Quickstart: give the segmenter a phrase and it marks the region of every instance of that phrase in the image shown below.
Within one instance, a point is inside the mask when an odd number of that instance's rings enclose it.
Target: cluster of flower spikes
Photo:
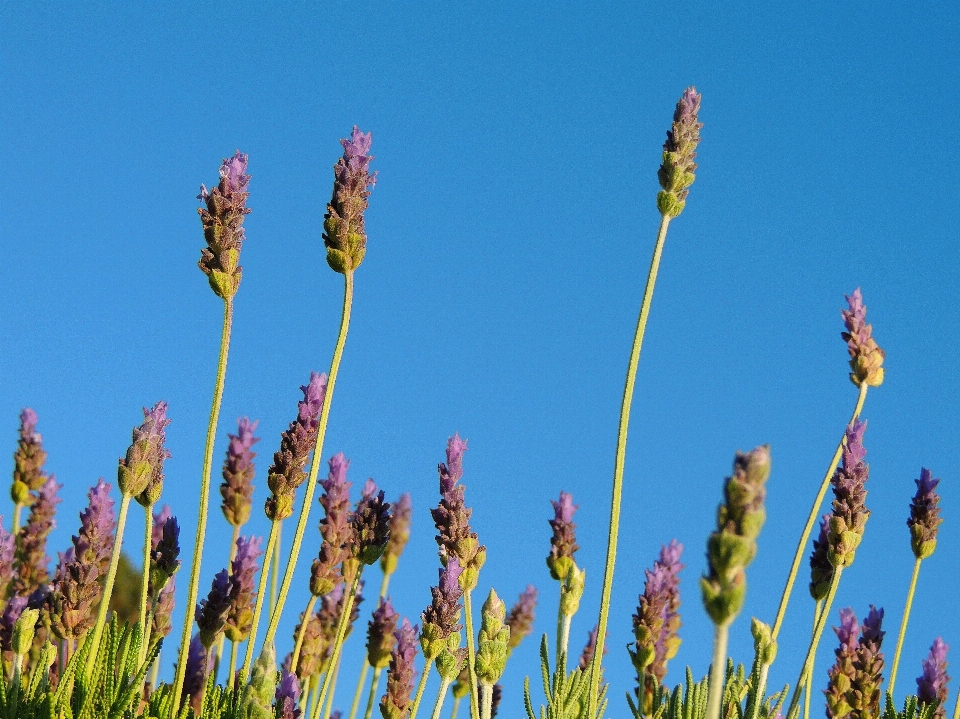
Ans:
[[[110,497],[111,485],[101,479],[88,493],[89,502],[87,508],[80,514],[81,526],[78,534],[72,537],[73,548],[69,560],[63,562],[50,599],[50,619],[52,632],[62,640],[76,640],[83,636],[95,623],[94,607],[98,602],[102,593],[101,582],[105,575],[114,546],[115,515],[113,501]]]
[[[320,521],[320,531],[322,539],[318,557],[313,561],[311,568],[310,591],[314,596],[321,597],[329,593],[342,581],[341,566],[351,555],[350,545],[353,540],[354,534],[351,522],[350,491],[352,484],[346,478],[350,462],[341,451],[329,460],[329,470],[328,477],[320,482],[323,491],[319,501],[326,514]]]
[[[476,586],[486,555],[486,547],[479,544],[477,534],[471,530],[469,522],[473,510],[466,507],[464,500],[464,486],[458,483],[463,474],[462,457],[467,448],[467,443],[456,434],[448,440],[446,452],[447,462],[438,465],[441,499],[437,508],[429,510],[439,533],[436,537],[442,564],[446,564],[451,557],[456,557],[462,570],[460,577],[460,585],[465,592],[470,591]]]
[[[456,557],[449,557],[446,567],[440,567],[438,585],[431,587],[432,602],[421,615],[422,625],[419,639],[425,662],[435,661],[441,678],[451,682],[457,678],[466,660],[466,649],[459,647],[461,637],[458,631],[463,627],[459,622],[461,616],[463,591],[459,582],[462,570]]]
[[[765,521],[765,484],[770,472],[770,458],[769,447],[765,445],[745,453],[737,452],[734,462],[732,475],[728,478],[724,490],[724,502],[718,509],[717,530],[709,536],[707,551],[709,573],[701,578],[701,587],[706,611],[717,626],[725,626],[732,622],[742,608],[746,591],[745,568],[752,562],[757,550],[756,540]]]
[[[335,179],[332,198],[324,216],[324,231],[322,235],[327,251],[327,262],[332,269],[343,274],[354,271],[364,260],[367,239],[364,224],[364,213],[368,205],[369,189],[376,183],[376,173],[370,174],[369,164],[373,157],[369,154],[372,143],[372,133],[362,133],[355,125],[351,137],[340,141],[344,149],[343,155],[334,166]]]
[[[673,218],[678,216],[683,211],[690,187],[695,179],[696,159],[696,149],[699,142],[702,125],[698,120],[701,97],[694,87],[690,87],[683,94],[677,104],[671,129],[667,133],[667,138],[663,147],[662,163],[657,175],[662,188],[657,197],[657,206],[662,215]]]
[[[237,151],[233,157],[224,159],[220,169],[220,182],[209,192],[203,184],[197,198],[205,203],[206,207],[198,209],[202,224],[207,247],[202,249],[198,266],[207,276],[211,287],[216,295],[227,301],[231,300],[236,293],[242,278],[242,269],[239,265],[239,258],[244,238],[243,220],[250,211],[245,205],[250,194],[247,190],[250,177],[247,173],[248,156]]]
[[[925,559],[932,555],[936,549],[938,529],[943,520],[940,516],[939,502],[940,498],[936,490],[941,479],[934,478],[931,471],[925,468],[921,468],[920,477],[915,480],[917,491],[911,502],[910,516],[907,522],[911,535],[911,547],[916,559]]]
[[[841,625],[834,629],[840,641],[839,646],[835,651],[836,661],[829,671],[829,684],[824,693],[826,698],[826,711],[828,719],[875,719],[880,716],[882,674],[884,659],[881,649],[884,632],[881,628],[883,617],[883,609],[876,610],[871,604],[870,611],[861,628],[852,609],[840,609]]]
[[[418,627],[410,624],[408,619],[404,618],[401,625],[395,632],[396,643],[390,659],[386,691],[379,704],[383,719],[406,719],[412,703],[412,693],[417,672],[415,667]]]
[[[42,436],[36,430],[38,416],[32,408],[26,408],[21,411],[18,443],[14,456],[13,482],[11,488],[11,497],[15,505],[22,506],[31,503],[31,492],[35,493],[39,491],[48,478],[42,470],[47,456],[42,444]]]
[[[948,683],[950,678],[947,673],[947,654],[949,647],[939,636],[933,643],[927,656],[922,663],[922,674],[916,679],[917,687],[917,697],[921,707],[936,704],[933,715],[935,719],[946,719],[946,705],[948,694]]]
[[[298,403],[298,416],[282,434],[280,448],[274,455],[273,465],[269,468],[267,483],[273,495],[265,501],[265,511],[267,518],[273,521],[280,521],[292,516],[296,490],[307,478],[304,468],[316,442],[320,414],[326,393],[327,375],[312,372],[308,385],[300,386],[305,398]]]
[[[165,429],[171,422],[166,416],[167,403],[162,401],[155,404],[151,409],[143,408],[144,422],[133,429],[131,443],[124,458],[118,461],[118,488],[125,497],[135,497],[142,506],[151,506],[159,499],[163,485],[163,462],[171,455],[165,446]]]
[[[399,615],[394,609],[388,597],[381,597],[377,608],[373,613],[368,625],[367,642],[367,659],[370,665],[376,669],[382,669],[388,666],[392,654],[397,642],[395,633],[399,619]]]
[[[224,516],[233,527],[239,529],[247,522],[251,514],[253,487],[252,481],[255,474],[255,467],[253,461],[257,454],[251,448],[260,439],[254,435],[258,422],[243,418],[239,418],[237,435],[228,434],[229,441],[222,474],[224,480],[219,489],[223,498],[222,509]]]
[[[831,480],[835,498],[832,503],[833,510],[828,521],[828,559],[833,567],[846,567],[853,563],[856,551],[862,539],[866,523],[870,513],[865,504],[866,495],[865,484],[869,476],[869,466],[864,462],[866,451],[862,441],[867,424],[856,419],[846,429],[841,463]]]
[[[680,646],[679,631],[681,624],[679,612],[680,601],[679,584],[680,580],[679,573],[684,566],[680,561],[683,545],[673,539],[669,544],[662,546],[659,557],[652,570],[645,570],[646,579],[644,593],[639,596],[637,612],[633,616],[633,625],[636,642],[634,648],[629,650],[631,658],[638,675],[638,681],[651,692],[653,688],[652,679],[662,683],[666,675],[668,661],[675,656]]]
[[[861,290],[857,288],[850,296],[846,296],[848,306],[848,310],[840,310],[847,331],[840,334],[848,346],[851,370],[850,379],[857,387],[864,385],[876,387],[881,385],[884,379],[883,363],[885,354],[872,336],[872,326],[866,323],[866,307],[863,303]]]
[[[63,486],[56,482],[54,475],[49,475],[33,497],[29,515],[26,524],[20,529],[16,539],[14,557],[15,570],[12,581],[12,593],[26,597],[48,583],[50,578],[48,568],[50,559],[46,552],[48,536],[55,526],[56,507],[61,501],[58,492]]]

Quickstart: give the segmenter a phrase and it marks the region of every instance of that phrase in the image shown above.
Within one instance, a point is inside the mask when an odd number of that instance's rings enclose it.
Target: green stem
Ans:
[[[482,703],[482,708],[481,719],[491,719],[492,709],[492,701],[493,685],[481,684],[480,687]]]
[[[145,639],[148,631],[146,626],[148,593],[150,569],[150,557],[152,549],[152,527],[153,523],[152,504],[145,508],[145,522],[144,553],[140,600],[139,624]],[[142,663],[145,659],[148,649],[146,642],[141,645],[138,662]]]
[[[785,716],[793,716],[798,707],[801,692],[806,684],[809,672],[813,665],[813,660],[828,618],[844,567],[837,567],[834,571],[834,575],[822,610],[816,623],[812,638],[789,706]]]
[[[89,684],[95,667],[99,658],[99,645],[107,616],[109,612],[109,606],[121,553],[123,537],[131,497],[124,495],[121,500],[117,521],[117,526],[114,545],[96,621],[90,643],[90,649],[85,670],[85,679]]]
[[[415,719],[416,715],[418,711],[429,675],[432,667],[432,663],[426,663],[425,665],[419,681],[412,707],[407,719]]]
[[[229,553],[227,568],[228,574],[232,574],[233,562],[236,556],[236,543],[239,536],[240,526],[233,525],[232,535]],[[217,644],[216,665],[219,666],[222,658],[226,640],[226,634],[221,634]]]
[[[277,588],[277,578],[279,571],[279,567],[282,539],[282,525],[278,529],[277,538],[271,563],[272,565],[270,581],[270,590],[271,604],[276,608]]]
[[[620,413],[611,502],[608,540],[599,616],[595,655],[591,668],[587,718],[593,719],[597,713],[601,676],[601,668],[616,559],[623,477],[629,420],[637,371],[646,324],[649,314],[660,261],[670,219],[667,215],[662,215],[661,221],[643,296],[638,322],[631,351]]]
[[[235,685],[236,664],[238,655],[238,642],[231,641],[231,646],[229,662],[229,666],[227,680],[227,685],[229,689],[233,690]]]
[[[455,695],[450,719],[456,719],[461,701],[461,697],[456,697]]]
[[[332,673],[332,682],[323,715],[323,719],[328,719],[331,715],[333,707],[336,688],[337,686],[342,657],[342,653],[338,656],[337,661]]]
[[[819,512],[846,443],[846,432],[845,430],[824,476],[819,490],[810,512],[795,553],[791,568],[780,602],[777,615],[772,630],[772,640],[776,640],[782,625],[802,559],[806,551],[808,541],[813,528],[818,518]],[[860,385],[856,406],[848,426],[858,418],[862,410],[868,388],[866,382]]]
[[[318,430],[308,479],[306,484],[304,501],[298,521],[289,557],[281,584],[277,601],[271,614],[265,639],[266,644],[273,641],[290,586],[299,554],[313,499],[323,452],[323,445],[337,377],[349,326],[353,295],[353,271],[347,271],[344,276],[345,280],[343,305],[340,328],[334,351],[318,425]]]
[[[728,637],[728,625],[716,625],[715,631],[713,657],[711,666],[706,713],[706,719],[719,719],[726,673],[726,664]]]
[[[812,694],[812,683],[814,671],[815,655],[807,674],[804,696],[804,719],[809,719],[810,709]],[[823,600],[816,600],[813,622],[813,626],[811,632],[811,639],[812,639],[823,608]]]
[[[20,526],[22,508],[25,506],[19,503],[15,503],[15,507],[14,511],[13,520],[12,533],[15,538],[19,532]]]
[[[903,619],[902,619],[891,671],[888,692],[891,699],[893,698],[894,688],[898,670],[899,662],[910,615],[921,563],[922,559],[916,558],[907,596]]]
[[[224,387],[232,324],[233,304],[232,299],[226,299],[224,303],[224,315],[216,379],[206,437],[199,502],[198,520],[187,600],[184,606],[187,608],[181,640],[172,696],[170,719],[176,719],[179,709],[185,676],[187,659],[194,619],[193,612],[198,597],[201,562],[206,530],[214,447]]]
[[[264,556],[265,560],[261,572],[251,629],[246,648],[244,662],[241,669],[240,680],[240,685],[245,684],[252,662],[259,620],[262,610],[266,591],[269,572],[269,563],[267,559],[272,555],[280,521],[275,520],[271,523],[271,527]]]
[[[160,657],[159,652],[151,670],[151,687],[156,690],[157,684],[159,678],[160,664]]]
[[[349,716],[349,719],[354,719],[359,708],[359,704],[370,668],[370,664],[366,655],[364,655],[362,667],[359,678]],[[390,574],[384,573],[382,579],[379,594],[381,600],[386,596],[386,592],[389,584]],[[375,690],[376,680],[375,678],[373,686]]]
[[[318,598],[316,595],[312,595],[309,601],[300,624],[300,628],[297,634],[295,645],[291,659],[290,672],[295,674],[297,668],[307,627],[308,624]]]
[[[472,589],[464,593],[464,603],[465,625],[467,639],[468,659],[467,657],[470,697],[470,701],[471,719],[480,719],[477,692],[477,680],[475,666],[475,645],[472,615]]]
[[[363,569],[363,564],[356,572],[345,600],[342,612],[339,618],[337,632],[329,663],[330,668],[326,673],[321,688],[317,708],[313,717],[319,717],[321,709],[324,705],[333,680],[334,669],[338,663],[354,601]]]
[[[376,700],[377,687],[382,670],[381,668],[375,668],[371,682],[367,703],[364,715],[364,719],[371,719],[374,705]]]
[[[431,717],[431,719],[439,719],[439,718],[451,680],[443,678],[441,684]]]
[[[568,652],[569,650],[569,638],[571,626],[572,616],[563,614],[561,609],[558,619],[558,638],[557,661],[557,666],[562,668],[565,676],[566,673]]]

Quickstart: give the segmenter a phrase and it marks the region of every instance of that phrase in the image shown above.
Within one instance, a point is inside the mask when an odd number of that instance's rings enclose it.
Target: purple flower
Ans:
[[[226,570],[221,570],[214,578],[208,596],[200,602],[195,612],[195,619],[198,626],[200,639],[204,647],[208,649],[218,640],[224,628],[231,605],[232,583]]]
[[[371,666],[381,669],[387,666],[397,641],[394,635],[399,618],[399,614],[394,609],[389,598],[381,598],[377,609],[373,612],[372,617],[368,625],[367,644],[367,658]]]
[[[464,500],[464,486],[458,483],[462,476],[462,456],[467,447],[465,441],[456,434],[447,441],[447,465],[441,463],[438,467],[440,481],[441,500],[437,509],[431,509],[431,514],[439,534],[436,536],[441,562],[445,565],[451,557],[456,557],[463,572],[460,579],[461,587],[466,591],[473,589],[478,581],[479,572],[484,563],[486,555],[486,547],[479,544],[477,534],[471,531],[469,521],[473,510],[466,507]]]
[[[308,386],[300,386],[305,398],[298,403],[298,416],[282,435],[280,450],[274,454],[274,461],[268,472],[268,485],[273,494],[266,502],[265,511],[268,518],[277,521],[283,520],[292,515],[296,489],[304,482],[307,476],[303,469],[316,441],[320,414],[325,396],[327,384],[327,375],[312,372]]]
[[[36,431],[37,415],[33,409],[26,408],[21,411],[18,445],[14,457],[13,483],[11,489],[11,497],[15,505],[25,505],[30,503],[30,492],[38,492],[48,478],[42,469],[47,456],[43,448],[41,435]]]
[[[124,458],[119,459],[118,474],[118,487],[124,496],[135,497],[140,504],[146,507],[152,506],[159,498],[162,492],[164,476],[163,471],[164,460],[170,457],[170,453],[165,447],[165,428],[171,422],[166,417],[167,403],[160,401],[150,409],[143,408],[144,422],[133,430],[131,444]]]
[[[829,535],[828,528],[831,515],[826,514],[822,516],[817,539],[813,541],[813,548],[810,556],[811,580],[809,587],[811,595],[816,601],[824,600],[829,592],[829,587],[832,581],[834,573],[834,567],[830,562],[828,554],[829,546]]]
[[[329,473],[327,479],[320,482],[324,491],[319,501],[325,512],[325,516],[320,522],[320,531],[323,538],[318,558],[314,560],[311,569],[310,592],[316,596],[322,596],[331,591],[342,579],[340,567],[350,555],[349,544],[353,538],[353,530],[350,519],[350,489],[352,485],[346,478],[349,461],[343,453],[338,453],[329,460]]]
[[[936,491],[940,478],[933,478],[932,471],[921,467],[920,478],[914,481],[917,485],[917,491],[911,503],[910,516],[907,521],[911,534],[911,547],[917,559],[924,559],[932,555],[936,547],[938,529],[943,520],[939,515],[940,511],[939,506],[940,497]]]
[[[175,608],[175,597],[176,591],[175,578],[171,577],[159,593],[151,621],[151,642],[154,643],[169,635],[172,629],[172,615]]]
[[[301,689],[296,676],[288,671],[282,671],[281,680],[276,689],[275,694],[275,702],[276,714],[278,719],[299,719],[301,712],[297,705],[301,693]]]
[[[450,635],[463,627],[459,622],[461,611],[460,601],[463,595],[459,581],[462,570],[456,557],[450,557],[446,566],[440,568],[438,586],[431,587],[432,602],[422,614],[423,627],[420,637],[420,643],[426,661],[431,661],[437,657],[447,645],[447,641]]]
[[[695,162],[697,146],[700,140],[700,130],[703,124],[698,122],[701,96],[697,93],[694,87],[689,87],[683,94],[677,104],[673,119],[673,123],[663,147],[663,158],[658,177],[662,190],[658,195],[657,202],[661,214],[671,217],[677,217],[684,208],[690,186],[694,182],[697,166]]]
[[[381,566],[384,573],[390,575],[395,571],[400,556],[409,540],[412,510],[412,505],[409,493],[403,493],[393,505],[390,523],[389,540],[385,551],[381,559]]]
[[[917,687],[917,698],[922,706],[936,703],[934,714],[935,719],[945,719],[949,677],[947,673],[947,653],[950,647],[939,637],[934,640],[927,657],[922,661],[922,675],[916,679]]]
[[[861,290],[857,288],[851,295],[845,297],[848,303],[849,310],[840,310],[847,331],[840,334],[847,344],[851,370],[850,379],[858,387],[865,383],[869,386],[876,387],[883,383],[884,375],[883,363],[885,354],[872,336],[872,326],[866,323],[866,307],[863,303]]]
[[[208,655],[207,649],[202,642],[199,633],[193,637],[189,646],[183,690],[182,701],[189,699],[194,712],[199,716],[202,706],[202,701],[211,662],[213,655]]]
[[[869,467],[864,461],[866,453],[862,440],[867,424],[855,419],[846,430],[846,442],[843,449],[841,466],[837,469],[832,480],[835,498],[832,504],[833,511],[829,521],[828,534],[829,547],[828,556],[833,567],[845,567],[853,563],[856,550],[861,540],[870,511],[866,508],[865,501],[867,493],[864,486],[869,476]]]
[[[47,538],[56,525],[55,521],[56,505],[62,501],[56,494],[62,485],[57,484],[54,476],[50,474],[35,496],[27,522],[19,531],[16,544],[15,555],[16,571],[12,582],[14,594],[28,595],[49,581],[48,567],[50,559],[46,552]]]
[[[3,525],[3,516],[0,514],[0,598],[7,596],[7,589],[10,585],[13,579],[14,569],[14,559],[15,547],[14,536],[5,529]]]
[[[369,173],[369,164],[373,157],[369,153],[372,142],[372,133],[363,134],[355,125],[351,137],[340,141],[345,151],[334,167],[335,180],[332,197],[325,214],[323,239],[327,250],[327,260],[332,269],[343,274],[354,271],[364,259],[367,238],[364,225],[364,213],[368,205],[369,189],[375,185],[376,173]]]
[[[506,622],[510,629],[510,637],[508,647],[508,652],[515,648],[532,632],[538,596],[538,590],[532,585],[528,585],[526,589],[521,593],[518,600],[511,608],[507,615]]]
[[[248,157],[237,150],[233,157],[223,160],[220,170],[220,183],[209,192],[203,184],[197,198],[205,203],[206,207],[198,209],[207,246],[201,250],[201,258],[197,266],[208,276],[209,283],[216,294],[225,300],[230,300],[235,294],[242,278],[242,268],[238,265],[239,257],[245,237],[243,223],[245,216],[251,211],[246,206],[250,176],[246,174]]]
[[[383,719],[405,719],[412,701],[411,695],[417,673],[415,665],[418,626],[410,624],[409,620],[404,618],[400,628],[395,633],[397,643],[392,654],[389,666],[386,692],[381,699],[380,706]]]
[[[384,492],[378,488],[371,478],[364,487],[363,495],[351,519],[353,534],[351,540],[353,556],[363,564],[368,565],[375,563],[382,555],[386,548],[389,538],[390,504],[384,501]]]
[[[149,592],[150,596],[156,596],[156,592],[160,591],[181,566],[179,539],[179,527],[176,518],[170,514],[169,507],[165,507],[159,514],[154,514],[154,524],[152,530],[150,565]]]
[[[252,480],[255,474],[255,468],[253,463],[256,453],[252,451],[252,446],[260,439],[254,436],[258,421],[251,422],[246,418],[239,418],[238,423],[238,431],[236,435],[228,434],[229,442],[222,473],[224,480],[219,489],[223,498],[222,511],[228,522],[235,527],[241,527],[249,518],[251,512],[253,489]]]
[[[225,630],[227,638],[234,642],[240,642],[248,639],[252,626],[256,591],[255,578],[259,568],[257,561],[262,554],[260,537],[238,537],[236,544],[236,554],[231,567],[230,582],[231,580],[230,605],[226,620]]]
[[[294,633],[295,637],[299,635],[303,622],[307,623],[304,632],[304,637],[301,648],[301,652],[296,671],[298,676],[301,680],[319,673],[324,659],[327,647],[326,637],[323,630],[319,613],[315,612],[306,617],[301,613],[300,622],[296,627]]]
[[[546,561],[552,577],[560,581],[564,581],[573,565],[574,554],[579,548],[576,539],[576,525],[573,521],[573,516],[579,505],[573,505],[572,494],[561,491],[558,501],[551,500],[554,510],[554,518],[548,520],[553,532],[550,542],[550,552]]]
[[[852,609],[840,609],[841,625],[834,629],[839,639],[839,648],[835,650],[836,662],[830,670],[828,687],[825,693],[828,719],[871,719],[879,716],[880,702],[880,687],[883,681],[882,672],[884,661],[881,645],[884,633],[881,628],[884,610],[872,607],[861,628]]]

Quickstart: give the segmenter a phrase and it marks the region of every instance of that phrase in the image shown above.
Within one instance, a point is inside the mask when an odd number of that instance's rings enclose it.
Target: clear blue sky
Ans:
[[[615,716],[633,677],[624,648],[643,572],[663,542],[677,536],[686,546],[683,645],[668,678],[707,671],[711,633],[696,587],[720,490],[735,450],[770,442],[773,456],[768,512],[743,614],[732,629],[731,651],[739,661],[751,659],[750,615],[772,621],[793,548],[817,485],[854,403],[838,311],[846,294],[861,285],[877,339],[887,352],[887,382],[867,398],[870,520],[864,544],[839,591],[837,606],[884,605],[892,653],[912,562],[904,520],[921,464],[942,478],[944,521],[938,552],[924,564],[898,687],[907,690],[936,634],[960,650],[955,586],[960,563],[958,311],[960,10],[953,4],[749,3],[432,3],[306,4],[106,3],[5,4],[0,11],[0,416],[7,457],[14,451],[19,408],[36,407],[52,470],[67,487],[51,548],[65,547],[88,488],[101,474],[111,481],[144,404],[171,403],[166,495],[191,536],[222,307],[195,265],[203,242],[194,199],[200,183],[215,183],[220,160],[238,148],[250,155],[251,195],[231,357],[216,455],[217,467],[238,415],[261,419],[257,507],[265,496],[264,472],[311,370],[327,370],[338,320],[342,281],[325,265],[320,230],[339,144],[354,123],[372,134],[378,180],[366,220],[370,237],[324,454],[346,452],[355,484],[371,475],[392,495],[412,491],[415,533],[390,592],[402,613],[418,619],[436,576],[434,532],[427,510],[437,502],[436,466],[453,431],[469,438],[465,478],[476,529],[489,550],[479,592],[493,585],[509,602],[531,581],[542,590],[536,632],[507,667],[504,714],[518,716],[523,675],[535,677],[538,634],[555,628],[556,590],[546,571],[548,499],[573,491],[588,585],[571,643],[581,646],[598,607],[618,409],[629,347],[658,219],[654,202],[660,150],[676,99],[692,83],[703,93],[700,168],[686,211],[671,227],[641,363],[628,452],[619,570],[614,590],[608,670]],[[805,565],[771,681],[794,682],[811,621]],[[215,505],[203,568],[203,592],[226,558],[229,532]],[[306,568],[318,542],[314,520],[281,635],[288,637],[306,596]],[[344,674],[353,677],[362,643],[355,634]],[[833,635],[825,640],[815,683],[822,687]],[[137,514],[129,526],[134,547],[143,524]],[[258,508],[253,531],[267,528]]]

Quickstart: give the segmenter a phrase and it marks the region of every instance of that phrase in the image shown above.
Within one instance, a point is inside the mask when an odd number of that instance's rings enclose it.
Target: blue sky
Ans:
[[[536,633],[513,657],[506,673],[505,711],[518,714],[523,675],[536,676],[538,634],[553,631],[557,596],[545,566],[551,498],[564,489],[574,493],[587,589],[571,642],[581,646],[598,608],[617,420],[628,351],[656,229],[656,168],[676,98],[690,84],[703,93],[700,167],[686,212],[671,226],[641,363],[627,458],[620,560],[614,591],[607,675],[616,716],[632,676],[625,650],[637,593],[660,544],[676,536],[686,545],[683,645],[668,678],[678,682],[687,663],[700,676],[709,664],[711,627],[700,605],[697,577],[704,569],[704,545],[734,451],[770,442],[774,464],[759,555],[750,569],[747,605],[732,631],[731,652],[741,662],[751,658],[750,615],[772,621],[800,527],[857,395],[847,376],[839,313],[844,295],[860,285],[887,362],[888,380],[867,398],[870,520],[865,541],[841,587],[836,606],[884,605],[892,653],[912,562],[904,520],[921,464],[942,478],[944,521],[938,553],[924,563],[898,686],[906,691],[935,635],[960,648],[954,587],[960,562],[957,339],[958,153],[960,10],[948,3],[804,4],[629,3],[304,4],[104,3],[83,7],[62,3],[0,8],[0,427],[12,454],[20,407],[36,407],[52,470],[67,487],[51,548],[67,545],[88,486],[114,473],[144,404],[171,403],[166,497],[191,536],[222,309],[196,265],[203,242],[194,199],[200,183],[215,183],[220,160],[238,148],[250,155],[251,193],[231,356],[216,455],[218,467],[238,415],[260,419],[257,507],[264,498],[264,474],[311,370],[327,370],[338,323],[342,280],[325,265],[320,230],[340,145],[354,123],[372,134],[378,180],[367,217],[368,254],[357,274],[356,304],[324,453],[346,452],[355,484],[372,475],[390,495],[413,492],[414,534],[390,593],[402,614],[418,618],[437,575],[430,508],[437,501],[436,466],[453,431],[469,439],[465,478],[476,529],[489,551],[478,593],[493,585],[509,602],[531,581],[542,590]],[[812,617],[804,567],[771,677],[774,684],[795,680]],[[203,566],[203,591],[226,558],[229,530],[214,506]],[[281,633],[288,637],[306,596],[306,568],[318,542],[313,522]],[[833,641],[825,637],[816,682],[822,687]],[[359,666],[361,641],[354,635],[346,660]],[[264,534],[267,524],[257,509],[251,531]],[[132,554],[142,518],[131,520]]]

